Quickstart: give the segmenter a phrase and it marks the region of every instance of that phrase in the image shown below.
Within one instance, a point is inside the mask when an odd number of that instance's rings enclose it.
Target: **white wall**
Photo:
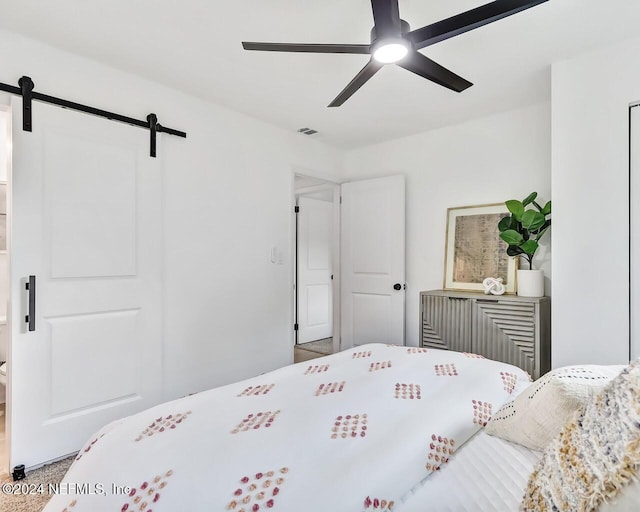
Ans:
[[[187,140],[160,135],[158,157],[163,161],[165,176],[165,251],[157,256],[165,261],[165,294],[164,343],[159,339],[157,349],[164,352],[165,378],[165,398],[171,398],[261,373],[291,362],[293,345],[291,240],[293,211],[293,169],[306,168],[335,181],[341,165],[342,153],[292,131],[286,131],[165,87],[10,33],[0,30],[0,81],[14,84],[23,73],[32,76],[37,91],[144,119],[149,112],[156,112],[161,123],[188,132]],[[269,263],[270,246],[278,246],[285,257],[281,267]],[[35,102],[33,117],[36,128],[38,123],[38,106]]]
[[[0,182],[6,182],[7,178],[8,148],[9,139],[8,141],[7,131],[9,123],[9,113],[0,109]],[[0,251],[0,317],[6,318],[6,306],[9,294],[8,258],[6,251]],[[6,327],[0,327],[3,333],[0,337],[0,361],[6,361],[7,345]],[[4,390],[0,388],[0,402],[4,402]],[[6,217],[0,215],[0,223],[6,223]]]
[[[629,309],[628,210],[628,108],[630,103],[640,100],[640,68],[636,62],[640,51],[640,38],[556,64],[552,67],[552,183],[554,207],[554,224],[552,231],[554,254],[552,361],[554,366],[582,363],[614,364],[628,362],[629,344],[628,313]]]
[[[7,134],[8,113],[0,109],[0,181],[4,182],[7,178],[8,139]],[[7,262],[8,260],[6,252],[0,252],[0,316],[6,316],[6,310],[5,306],[8,298],[8,271]],[[5,361],[7,352],[7,342],[6,325],[0,321],[0,361]],[[0,385],[0,403],[5,403],[6,391],[5,386]],[[2,219],[6,219],[6,217],[0,217],[0,223]],[[5,418],[0,418],[1,422]]]
[[[7,173],[8,151],[9,142],[7,132],[9,113],[6,111],[0,109],[0,181],[3,182],[7,180]]]
[[[503,202],[513,198],[522,199],[532,191],[537,191],[544,200],[550,199],[550,104],[544,103],[413,136],[349,152],[345,160],[348,181],[395,174],[405,174],[407,182],[407,199],[406,236],[407,244],[406,267],[407,291],[406,323],[407,345],[418,345],[419,303],[419,291],[442,288],[443,284],[445,231],[447,208],[451,207]],[[550,238],[546,238],[534,261],[550,278],[549,250]]]

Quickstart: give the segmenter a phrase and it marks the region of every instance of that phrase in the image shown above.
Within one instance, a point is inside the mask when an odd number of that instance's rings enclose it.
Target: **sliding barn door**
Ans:
[[[13,119],[12,222],[10,251],[12,288],[12,338],[10,364],[10,465],[24,464],[28,467],[77,451],[90,435],[107,423],[157,403],[161,399],[163,267],[162,159],[149,158],[149,134],[144,130],[35,102],[33,109],[33,133],[23,132],[21,100],[12,101]],[[27,277],[35,275],[35,289],[25,290]],[[30,293],[35,300],[35,311],[28,308]],[[25,316],[29,315],[35,330],[29,331]]]
[[[404,345],[405,299],[405,184],[404,175],[381,178],[342,184],[341,233],[341,258],[342,280],[341,305],[341,325],[342,349],[374,342]]]

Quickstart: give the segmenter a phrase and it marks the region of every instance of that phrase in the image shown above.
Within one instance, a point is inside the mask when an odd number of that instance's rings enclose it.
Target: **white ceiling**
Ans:
[[[320,131],[312,137],[342,148],[352,148],[392,139],[545,100],[550,98],[550,64],[595,48],[640,35],[640,2],[636,0],[554,0],[420,51],[424,54],[476,84],[459,95],[393,65],[386,66],[340,108],[325,107],[367,62],[368,56],[303,54],[243,51],[240,41],[343,43],[368,43],[372,20],[370,0],[55,0],[0,0],[0,28],[17,32],[162,83],[294,131],[305,126]],[[414,29],[481,5],[488,0],[399,0],[400,14]]]

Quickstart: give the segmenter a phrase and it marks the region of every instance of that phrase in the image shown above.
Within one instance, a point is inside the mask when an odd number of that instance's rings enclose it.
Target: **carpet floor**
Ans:
[[[41,512],[51,497],[48,485],[59,483],[63,478],[76,456],[72,456],[55,463],[49,464],[27,473],[25,479],[13,483],[12,476],[6,475],[0,479],[1,490],[0,495],[0,512]],[[23,490],[31,494],[22,494],[17,491]],[[42,488],[38,487],[42,483]]]
[[[319,340],[305,343],[301,343],[297,345],[298,348],[313,352],[319,353],[324,355],[328,355],[333,353],[333,338],[326,338]]]

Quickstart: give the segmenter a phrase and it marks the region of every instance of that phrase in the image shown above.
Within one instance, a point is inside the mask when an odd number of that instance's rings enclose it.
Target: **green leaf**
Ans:
[[[524,252],[519,246],[515,245],[510,245],[507,249],[507,255],[512,256],[517,256],[524,253]]]
[[[522,218],[524,211],[524,206],[522,202],[515,200],[509,200],[504,203],[512,214],[516,221],[520,222]]]
[[[535,200],[537,196],[537,192],[532,192],[530,195],[525,198],[522,202],[523,206],[526,206],[531,203]]]
[[[522,223],[523,227],[529,231],[535,231],[541,228],[545,224],[546,220],[544,215],[534,210],[527,210],[522,216]]]
[[[507,216],[503,218],[502,218],[498,225],[498,228],[500,232],[507,231],[505,230],[512,229],[516,229],[517,225],[517,221],[512,217],[511,216]]]
[[[536,239],[540,239],[539,238],[551,225],[551,219],[547,219],[543,225],[534,232]]]
[[[514,230],[507,230],[499,234],[500,238],[508,244],[511,245],[520,245],[524,240],[521,234]]]
[[[527,241],[521,245],[521,249],[527,254],[533,256],[536,251],[538,248],[538,242],[534,240],[529,240]]]
[[[535,240],[537,241],[541,240],[540,239],[546,232],[549,229],[550,225],[550,221],[547,221],[543,227],[536,233]]]
[[[548,201],[543,208],[541,212],[542,214],[547,215],[551,214],[551,201]]]

